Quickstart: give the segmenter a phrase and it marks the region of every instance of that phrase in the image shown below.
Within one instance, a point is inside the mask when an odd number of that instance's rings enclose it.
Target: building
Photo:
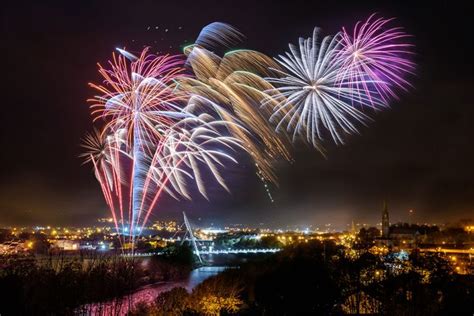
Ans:
[[[418,225],[410,225],[406,223],[401,223],[393,225],[390,229],[390,237],[393,241],[394,245],[395,245],[401,248],[416,248],[417,244],[421,237],[420,228]]]
[[[58,239],[56,240],[52,240],[51,242],[51,246],[54,248],[61,249],[59,250],[71,251],[78,250],[79,248],[79,242],[71,240],[65,239]]]
[[[32,242],[11,241],[9,241],[0,244],[0,255],[4,255],[21,253],[30,250],[32,247]]]

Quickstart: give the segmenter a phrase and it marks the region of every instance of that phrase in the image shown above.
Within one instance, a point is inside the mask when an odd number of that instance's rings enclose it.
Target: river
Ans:
[[[134,308],[139,302],[152,303],[162,293],[170,290],[176,287],[184,287],[189,293],[199,284],[210,277],[218,274],[228,267],[222,266],[205,266],[192,270],[186,280],[169,282],[161,282],[144,286],[138,289],[133,293],[112,301],[90,304],[78,309],[76,313],[78,315],[95,315],[103,316],[118,315],[116,316],[126,315],[128,311]]]

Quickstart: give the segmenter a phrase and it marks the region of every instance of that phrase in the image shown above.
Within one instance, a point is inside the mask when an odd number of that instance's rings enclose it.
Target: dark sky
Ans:
[[[99,81],[96,63],[106,61],[116,46],[138,50],[145,44],[162,51],[179,52],[179,47],[193,40],[203,26],[214,21],[228,22],[241,30],[248,37],[241,47],[259,50],[272,56],[282,52],[300,36],[310,36],[313,26],[320,26],[328,35],[337,32],[341,26],[351,27],[374,12],[394,18],[412,34],[416,49],[417,75],[412,80],[415,88],[393,104],[391,109],[376,115],[374,123],[361,130],[361,135],[350,137],[345,146],[328,146],[327,159],[301,143],[293,151],[295,163],[279,165],[280,187],[273,189],[275,204],[269,203],[262,185],[251,172],[232,170],[231,195],[216,189],[210,204],[198,198],[192,203],[163,202],[153,218],[165,218],[186,210],[205,222],[266,224],[275,226],[293,224],[321,226],[328,222],[343,227],[351,221],[375,223],[379,220],[383,198],[388,200],[393,221],[406,220],[409,208],[415,210],[414,220],[422,222],[452,222],[461,218],[474,218],[474,137],[472,11],[465,1],[432,1],[428,6],[421,1],[397,1],[391,4],[380,1],[235,1],[9,1],[1,6],[2,69],[1,126],[0,226],[11,224],[86,224],[108,214],[98,185],[89,166],[81,166],[79,140],[91,127],[87,98],[94,94],[86,83]]]

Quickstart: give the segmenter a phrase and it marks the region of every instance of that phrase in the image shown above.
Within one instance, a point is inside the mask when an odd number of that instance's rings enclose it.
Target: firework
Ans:
[[[104,79],[102,84],[90,84],[99,94],[90,100],[95,124],[102,127],[85,137],[83,144],[86,152],[82,155],[85,162],[92,163],[94,172],[113,217],[117,231],[124,235],[127,231],[133,245],[164,192],[175,199],[192,199],[192,186],[207,199],[207,181],[214,181],[228,191],[227,185],[220,171],[229,163],[237,163],[234,152],[246,151],[255,163],[257,176],[264,182],[269,198],[273,201],[266,182],[277,183],[273,162],[280,157],[291,161],[287,148],[288,142],[286,130],[293,140],[302,135],[316,148],[321,149],[320,142],[328,135],[337,143],[343,143],[344,135],[357,133],[358,124],[363,124],[370,118],[361,111],[368,107],[376,109],[387,105],[388,98],[395,96],[394,89],[410,86],[403,76],[415,67],[406,57],[410,45],[401,42],[407,36],[398,28],[384,28],[390,20],[370,18],[364,23],[358,23],[352,36],[344,30],[334,37],[318,38],[319,30],[315,28],[312,37],[299,39],[299,45],[289,45],[290,51],[275,60],[257,51],[241,49],[221,54],[217,52],[221,47],[227,49],[242,41],[243,35],[235,28],[225,23],[215,22],[203,28],[194,44],[184,47],[184,56],[167,55],[157,56],[150,53],[147,47],[137,56],[123,49],[117,49],[107,67],[99,66],[99,72]]]
[[[337,58],[341,59],[341,71],[344,77],[348,77],[357,90],[364,90],[364,93],[370,98],[374,95],[381,97],[384,102],[386,106],[391,98],[397,98],[396,91],[396,87],[405,90],[411,85],[406,78],[408,74],[414,73],[415,64],[410,59],[412,44],[406,42],[410,36],[404,32],[402,28],[389,26],[392,19],[377,18],[375,14],[369,17],[365,22],[359,22],[355,25],[354,30],[350,32],[343,28],[340,38],[341,46]],[[374,101],[372,105],[378,106]]]
[[[240,33],[230,26],[220,24],[208,26],[204,29],[214,29],[219,26],[223,35],[212,37],[213,41],[206,39],[208,49],[201,45],[203,39],[199,38],[194,44],[187,47],[183,50],[187,56],[187,63],[195,76],[191,78],[182,78],[179,87],[191,95],[189,103],[196,107],[211,107],[219,118],[234,123],[229,125],[229,132],[241,141],[255,162],[257,173],[264,181],[277,182],[273,169],[273,163],[277,157],[290,158],[285,141],[279,137],[268,123],[270,112],[260,109],[260,102],[267,96],[264,91],[272,87],[262,76],[271,74],[270,68],[279,67],[271,58],[261,53],[251,50],[234,50],[226,53],[222,57],[211,51],[210,43],[223,46],[241,39]],[[245,126],[246,130],[238,128],[240,124]]]
[[[200,112],[187,105],[190,96],[185,92],[177,89],[178,82],[186,77],[183,73],[183,60],[175,56],[154,56],[146,49],[137,57],[120,49],[118,56],[114,54],[109,69],[99,66],[99,71],[105,80],[103,85],[90,84],[101,94],[90,100],[95,122],[104,122],[101,131],[86,136],[83,145],[87,152],[83,155],[86,161],[92,162],[96,177],[100,184],[106,201],[112,213],[117,230],[123,233],[128,232],[132,243],[136,235],[140,234],[160,196],[163,191],[177,199],[180,197],[191,198],[187,186],[189,181],[196,183],[199,192],[207,197],[201,174],[207,168],[220,185],[227,188],[219,170],[226,161],[237,162],[228,152],[239,148],[244,149],[239,139],[222,133],[232,125],[233,129],[244,129],[238,124],[218,119],[202,111]]]
[[[177,200],[181,197],[191,200],[192,196],[189,191],[190,183],[194,183],[201,195],[208,199],[206,188],[203,178],[203,172],[211,176],[206,178],[209,182],[213,177],[224,189],[229,190],[219,171],[225,167],[227,162],[238,163],[232,154],[238,150],[246,151],[240,140],[234,137],[222,133],[222,129],[226,129],[230,123],[223,120],[217,120],[206,113],[196,114],[192,113],[192,109],[186,107],[180,113],[184,116],[166,131],[164,140],[154,154],[148,176],[148,185],[152,185],[151,191],[156,192],[154,197],[146,208],[148,210],[142,222],[146,223],[161,192],[165,191]],[[242,129],[244,127],[236,126]]]
[[[218,46],[230,47],[237,44],[241,42],[243,38],[243,34],[239,32],[236,28],[226,23],[218,22],[213,22],[202,29],[197,38],[194,44],[207,49],[211,49]]]
[[[298,135],[306,135],[306,139],[316,148],[320,148],[320,142],[324,137],[324,131],[328,132],[335,143],[343,143],[343,133],[348,134],[357,133],[357,123],[364,123],[369,117],[351,105],[356,101],[360,104],[367,105],[373,102],[380,103],[380,99],[375,97],[371,99],[366,95],[364,90],[359,88],[359,83],[363,82],[363,78],[352,79],[351,72],[341,72],[341,64],[336,57],[339,46],[337,37],[324,37],[320,43],[318,39],[319,29],[315,28],[312,37],[306,39],[300,38],[298,46],[289,45],[290,51],[284,56],[280,55],[277,61],[285,70],[274,69],[280,77],[270,77],[266,79],[276,87],[266,91],[269,96],[263,103],[263,107],[270,107],[273,112],[269,121],[276,123],[276,131],[284,129],[292,134],[293,141]],[[354,95],[358,96],[354,100]]]
[[[175,79],[183,73],[182,60],[174,56],[155,56],[148,53],[148,49],[144,49],[139,58],[123,50],[119,50],[120,55],[113,54],[113,59],[109,62],[110,70],[99,65],[99,73],[104,77],[104,85],[90,85],[102,94],[88,101],[93,103],[91,107],[94,121],[101,120],[105,123],[102,132],[102,137],[113,138],[113,143],[109,146],[111,151],[109,161],[113,168],[112,177],[120,211],[122,223],[124,223],[124,198],[121,184],[126,174],[122,166],[122,152],[127,153],[131,160],[129,184],[129,213],[130,233],[133,237],[139,220],[143,211],[142,200],[147,199],[145,187],[148,167],[148,156],[152,154],[154,145],[162,140],[162,136],[159,130],[172,124],[172,117],[168,114],[178,107],[183,96],[173,93]],[[114,214],[113,205],[114,200],[109,196],[109,206]],[[100,170],[100,165],[95,168]]]
[[[113,59],[109,62],[110,70],[99,65],[99,73],[104,77],[105,85],[89,84],[95,89],[102,94],[89,100],[92,104],[91,108],[94,121],[101,120],[105,123],[103,132],[122,130],[126,131],[128,144],[134,148],[144,148],[160,139],[161,135],[158,131],[158,126],[168,126],[171,122],[170,114],[180,107],[180,103],[184,100],[185,96],[175,93],[176,79],[184,75],[183,60],[176,56],[156,56],[148,53],[148,47],[142,51],[141,55],[130,62],[126,59],[133,55],[119,49],[120,55],[113,54]]]

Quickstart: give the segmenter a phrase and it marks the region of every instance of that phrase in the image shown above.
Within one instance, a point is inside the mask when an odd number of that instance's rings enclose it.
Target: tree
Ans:
[[[50,248],[50,244],[48,240],[46,235],[41,233],[36,233],[31,236],[32,249],[34,253],[39,254],[46,254],[48,253]]]
[[[231,313],[237,313],[242,308],[243,302],[240,297],[240,295],[243,286],[240,279],[236,278],[236,275],[232,273],[223,273],[205,280],[205,281],[197,286],[193,291],[190,298],[190,308],[204,315],[221,315],[222,312]]]
[[[183,315],[185,311],[190,308],[190,297],[189,293],[183,287],[178,287],[163,293],[156,299],[155,308],[157,315],[165,315],[176,316]]]
[[[10,230],[6,229],[0,229],[0,243],[11,240],[12,235],[11,234]]]

